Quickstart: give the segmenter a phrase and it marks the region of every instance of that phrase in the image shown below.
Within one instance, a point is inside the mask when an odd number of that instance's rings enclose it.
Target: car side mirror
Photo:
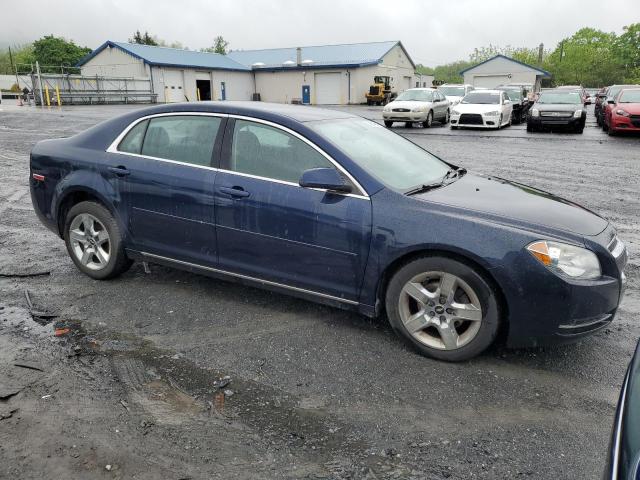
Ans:
[[[345,193],[349,193],[352,191],[352,187],[336,169],[332,168],[315,168],[304,171],[299,181],[299,186],[306,188],[316,188],[334,192]]]
[[[611,98],[607,99],[607,103],[610,104],[615,104],[615,100],[613,99],[609,99]]]
[[[508,104],[512,102],[509,100],[509,99],[505,99],[503,102],[503,104]]]

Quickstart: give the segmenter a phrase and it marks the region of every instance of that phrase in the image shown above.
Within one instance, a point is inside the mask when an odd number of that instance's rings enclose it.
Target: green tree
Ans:
[[[625,83],[640,83],[640,23],[636,23],[623,27],[623,33],[615,39],[613,48],[615,57],[623,69]]]
[[[76,65],[78,61],[91,52],[90,48],[77,46],[73,41],[50,35],[33,42],[33,55],[35,60],[38,61],[43,72],[59,73],[62,67],[72,67]]]
[[[227,49],[229,45],[229,42],[225,40],[222,36],[217,36],[214,40],[214,44],[210,47],[204,48],[200,50],[203,52],[223,54],[224,55],[228,53]]]
[[[159,43],[156,37],[150,35],[146,30],[143,34],[137,29],[132,38],[129,39],[129,43],[141,44],[145,45],[158,46]]]
[[[28,72],[31,70],[31,66],[35,61],[32,44],[28,44],[26,45],[17,45],[11,47],[11,56],[9,55],[9,49],[0,50],[0,74],[4,74],[11,75],[15,73],[15,68],[17,68],[18,72]],[[13,66],[11,63],[11,57],[13,60]]]
[[[614,51],[614,45],[616,41],[616,35],[591,28],[582,28],[572,36],[561,41],[553,52],[549,54],[546,64],[548,69],[553,73],[555,84],[580,84],[587,87],[598,87],[615,83],[620,80],[623,75],[623,68],[616,58]]]

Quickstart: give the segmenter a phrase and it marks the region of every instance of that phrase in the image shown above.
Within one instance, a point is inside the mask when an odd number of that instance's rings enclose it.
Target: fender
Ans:
[[[53,194],[51,214],[53,219],[59,227],[61,238],[63,235],[60,226],[63,219],[59,218],[61,208],[66,200],[72,195],[79,193],[96,199],[106,207],[114,216],[126,240],[128,237],[126,210],[122,201],[120,193],[110,181],[109,181],[96,169],[89,170],[85,169],[73,171],[64,177],[56,186]]]

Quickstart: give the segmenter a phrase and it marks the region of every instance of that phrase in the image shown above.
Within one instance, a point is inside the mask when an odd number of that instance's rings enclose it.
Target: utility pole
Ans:
[[[542,43],[540,43],[538,53],[538,66],[541,66],[542,64],[543,58],[544,44]]]
[[[563,62],[562,61],[564,54],[564,39],[560,44],[560,57],[559,62]]]
[[[42,83],[40,67],[40,66],[38,61],[36,61],[36,67],[38,79],[39,87],[39,95],[41,103],[41,107],[44,108],[43,86]]]
[[[13,61],[12,54],[10,46],[9,45],[8,50],[11,67],[14,70],[16,78],[16,84],[18,87],[19,90],[19,82],[17,70],[17,65],[14,65]]]

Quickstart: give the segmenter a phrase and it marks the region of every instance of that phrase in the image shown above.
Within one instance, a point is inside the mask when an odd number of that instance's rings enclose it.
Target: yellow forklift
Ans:
[[[390,76],[374,76],[374,84],[369,87],[369,92],[365,94],[367,101],[367,105],[385,105],[393,100],[397,97],[397,93],[391,91]]]

